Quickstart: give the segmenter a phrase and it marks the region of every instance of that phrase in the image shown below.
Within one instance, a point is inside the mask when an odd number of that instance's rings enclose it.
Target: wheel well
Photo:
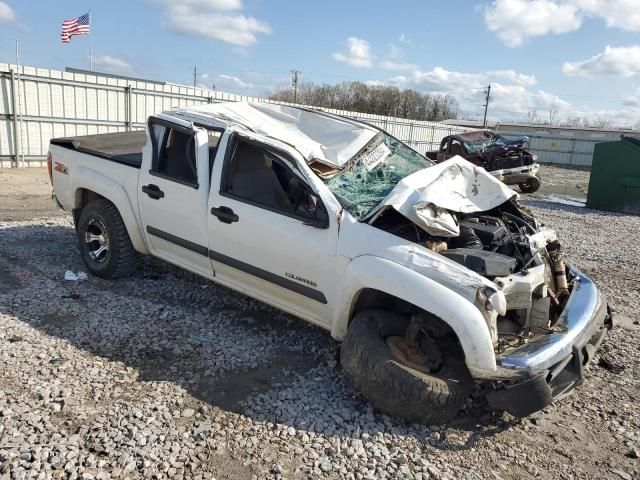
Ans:
[[[442,344],[446,347],[447,353],[462,360],[465,359],[464,351],[461,345],[458,337],[450,325],[437,316],[403,299],[379,290],[373,289],[363,289],[359,294],[357,300],[353,303],[349,318],[349,324],[359,312],[373,309],[390,311],[411,317],[417,315],[425,318],[429,330],[433,331],[436,337],[443,340]]]
[[[83,188],[76,189],[75,196],[73,213],[74,223],[77,225],[81,210],[89,203],[95,200],[106,198],[101,195],[91,190]]]

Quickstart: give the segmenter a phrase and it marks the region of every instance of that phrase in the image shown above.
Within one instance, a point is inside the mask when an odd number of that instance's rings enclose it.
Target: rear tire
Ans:
[[[347,376],[355,387],[382,412],[413,423],[434,424],[444,423],[452,419],[464,405],[473,386],[473,382],[464,363],[460,359],[445,358],[443,366],[435,373],[428,374],[414,369],[400,362],[391,352],[386,342],[387,337],[403,336],[409,323],[409,318],[396,313],[376,310],[368,310],[357,314],[352,321],[341,349],[341,364]]]
[[[525,183],[521,183],[518,185],[521,192],[527,194],[536,192],[541,186],[541,180],[537,177],[531,177]]]
[[[77,236],[79,247],[83,261],[89,272],[96,276],[107,279],[114,279],[128,276],[134,271],[137,261],[137,255],[123,221],[115,205],[106,199],[99,199],[91,202],[83,208],[79,216],[77,226]]]

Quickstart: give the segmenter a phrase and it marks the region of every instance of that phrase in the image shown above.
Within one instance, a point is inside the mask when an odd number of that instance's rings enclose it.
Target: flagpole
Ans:
[[[92,36],[91,19],[91,11],[89,8],[89,23],[90,31],[89,35],[90,39],[90,71],[93,71],[93,64],[92,45]]]

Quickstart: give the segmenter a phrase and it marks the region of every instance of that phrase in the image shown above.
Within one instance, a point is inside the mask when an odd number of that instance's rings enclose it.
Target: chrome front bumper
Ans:
[[[524,183],[529,179],[538,175],[540,169],[540,165],[536,163],[532,165],[509,169],[505,169],[489,172],[498,179],[505,183],[510,185]]]
[[[612,323],[606,300],[591,280],[575,268],[570,267],[570,272],[576,277],[576,283],[556,326],[562,329],[561,332],[545,335],[523,346],[496,357],[497,368],[503,372],[512,372],[511,380],[498,385],[495,390],[487,395],[488,403],[495,408],[505,410],[517,416],[525,416],[543,408],[581,382],[584,376],[584,369],[603,340]]]
[[[569,267],[572,274],[576,276],[576,284],[556,326],[565,331],[542,336],[538,339],[516,349],[496,357],[496,365],[510,369],[526,370],[530,376],[546,370],[556,365],[572,353],[575,348],[582,348],[589,344],[592,337],[602,329],[608,316],[606,299],[598,290],[594,283],[581,272],[573,267]]]

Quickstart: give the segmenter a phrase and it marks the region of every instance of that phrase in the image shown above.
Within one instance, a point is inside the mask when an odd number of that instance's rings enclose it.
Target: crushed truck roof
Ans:
[[[253,132],[279,140],[296,148],[303,156],[307,162],[316,161],[335,167],[340,168],[369,143],[378,132],[375,128],[345,118],[304,109],[282,105],[259,103],[235,102],[222,103],[175,109],[171,112],[190,117],[198,117],[205,121],[211,119],[224,122],[229,126],[238,125]]]

